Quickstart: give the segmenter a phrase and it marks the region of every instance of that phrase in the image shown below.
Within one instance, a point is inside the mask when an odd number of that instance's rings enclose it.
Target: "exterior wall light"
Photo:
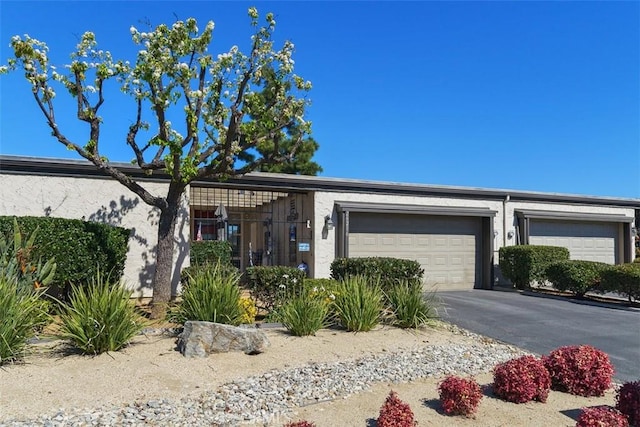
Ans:
[[[512,239],[514,237],[514,233],[513,231],[509,231],[507,234],[508,239]]]
[[[326,215],[324,218],[324,223],[327,230],[333,230],[334,226],[334,224],[332,220],[330,215]]]

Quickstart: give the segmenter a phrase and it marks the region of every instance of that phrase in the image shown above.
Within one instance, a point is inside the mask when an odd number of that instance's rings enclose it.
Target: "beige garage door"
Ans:
[[[618,262],[619,242],[618,234],[619,224],[603,222],[578,222],[543,220],[531,220],[529,234],[529,243],[535,245],[541,245],[560,246],[569,248],[571,259],[598,261],[613,264]]]
[[[471,289],[481,281],[480,262],[481,218],[398,214],[351,213],[349,221],[349,257],[391,257],[417,260],[425,270],[425,284],[429,287],[435,285],[438,290],[450,290]]]

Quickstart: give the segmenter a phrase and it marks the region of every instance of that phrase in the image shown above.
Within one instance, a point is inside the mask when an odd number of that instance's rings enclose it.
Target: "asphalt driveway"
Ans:
[[[588,344],[607,352],[615,368],[615,378],[623,382],[640,380],[640,309],[618,309],[605,306],[586,305],[567,299],[556,299],[513,292],[482,290],[437,292],[443,303],[438,312],[441,318],[461,327],[525,349],[537,354],[546,354],[557,347],[568,345]]]

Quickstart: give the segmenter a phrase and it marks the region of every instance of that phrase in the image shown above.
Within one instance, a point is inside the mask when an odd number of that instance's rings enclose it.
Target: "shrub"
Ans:
[[[259,266],[255,267],[251,267],[246,270],[247,285],[253,298],[257,300],[259,307],[269,312],[282,305],[287,297],[292,297],[299,294],[302,290],[305,273],[295,267],[277,266]]]
[[[99,271],[108,271],[113,279],[117,281],[121,278],[124,269],[128,247],[127,246],[130,230],[101,223],[50,217],[0,217],[0,233],[6,233],[12,231],[14,218],[25,235],[31,234],[37,229],[37,233],[33,243],[32,259],[55,259],[56,267],[54,278],[51,285],[59,288],[65,296],[71,284],[90,283]]]
[[[592,290],[598,290],[602,271],[610,265],[596,261],[573,260],[554,262],[548,266],[546,270],[546,274],[547,280],[551,282],[553,287],[561,291],[569,291],[580,297]]]
[[[316,427],[315,423],[304,420],[300,420],[300,421],[286,423],[284,427]]]
[[[411,286],[408,282],[404,281],[391,287],[386,294],[386,299],[389,303],[389,307],[393,312],[393,324],[401,328],[417,328],[428,323],[429,319],[437,317],[434,301],[435,301],[435,294],[431,294],[427,299],[424,295],[421,287],[415,286]]]
[[[623,414],[608,406],[600,406],[598,407],[582,408],[577,420],[576,427],[628,427],[629,423]]]
[[[330,267],[331,273],[331,278],[338,280],[342,280],[350,276],[363,276],[374,279],[379,277],[381,289],[386,290],[401,281],[407,281],[413,285],[422,286],[424,271],[418,262],[414,260],[378,257],[365,257],[363,258],[340,258],[336,259],[332,262]]]
[[[414,415],[409,405],[398,398],[397,393],[391,390],[380,410],[379,416],[377,420],[377,427],[413,427],[417,424],[414,418]]]
[[[337,280],[325,278],[317,278],[313,279],[309,278],[304,278],[304,287],[309,290],[314,289],[333,290],[337,286],[338,282]]]
[[[504,400],[515,403],[524,403],[534,400],[545,403],[548,396],[551,384],[550,376],[541,360],[529,355],[520,357],[497,365],[494,369],[494,376],[493,390],[496,396]]]
[[[144,325],[143,318],[138,314],[134,305],[130,298],[132,293],[119,282],[112,281],[110,277],[98,272],[88,285],[80,286],[73,285],[71,291],[68,303],[61,305],[61,330],[60,337],[71,341],[73,345],[86,354],[98,354],[110,351],[116,351],[127,345],[133,337],[139,333]]]
[[[294,297],[286,301],[277,311],[276,319],[280,321],[286,329],[296,336],[304,336],[313,335],[319,330],[326,326],[329,312],[329,305],[321,295],[312,296],[310,292],[305,292],[302,294]]]
[[[529,287],[532,282],[536,281],[541,282],[546,279],[546,269],[548,265],[554,262],[569,260],[569,252],[567,248],[551,246],[521,245],[515,246],[500,247],[499,252],[499,264],[502,274],[508,279],[519,289],[524,289]]]
[[[206,240],[208,241],[192,241],[190,248],[190,263],[192,266],[206,264],[216,264],[220,263],[225,264],[231,264],[232,247],[229,241]]]
[[[625,382],[618,390],[616,396],[616,409],[628,417],[629,423],[632,426],[640,426],[640,381],[633,382]]]
[[[340,322],[348,331],[365,332],[371,330],[380,322],[383,308],[383,293],[378,283],[374,281],[370,283],[370,279],[363,276],[353,276],[340,281],[336,289],[335,298],[333,307]]]
[[[439,384],[438,389],[440,401],[444,411],[448,415],[459,415],[470,416],[475,413],[482,398],[482,392],[478,383],[472,378],[466,379],[454,376],[448,376]]]
[[[255,302],[251,298],[242,296],[239,301],[242,312],[241,324],[250,324],[254,323],[258,312]]]
[[[34,336],[37,328],[45,325],[49,319],[46,313],[46,301],[40,298],[41,290],[37,290],[20,287],[16,282],[0,275],[0,365],[19,359],[23,355],[29,339]]]
[[[241,291],[239,287],[240,273],[231,273],[219,264],[206,268],[197,270],[194,275],[189,277],[188,284],[183,290],[180,302],[170,315],[173,320],[182,323],[189,320],[196,321],[204,321],[235,325],[239,325],[242,321],[244,314],[244,310],[241,305]]]
[[[602,271],[601,289],[606,292],[614,292],[628,297],[629,302],[636,300],[640,300],[640,262],[610,266]]]
[[[607,354],[589,345],[581,345],[579,346],[564,346],[552,351],[548,356],[543,356],[543,362],[551,377],[552,389],[586,397],[593,396],[602,396],[606,390],[610,388],[614,370]]]

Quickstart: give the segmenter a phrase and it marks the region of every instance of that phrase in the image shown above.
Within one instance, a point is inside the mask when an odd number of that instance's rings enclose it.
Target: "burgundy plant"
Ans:
[[[504,400],[515,403],[524,403],[534,400],[545,403],[549,393],[551,382],[550,377],[541,360],[533,356],[527,355],[503,363],[498,365],[494,368],[494,375],[493,391],[495,395]]]
[[[377,427],[414,427],[416,423],[413,412],[408,404],[399,399],[396,392],[391,391],[386,399],[385,403],[382,405],[377,422]]]
[[[588,345],[580,345],[578,346],[564,346],[553,351],[547,356],[543,357],[543,362],[551,377],[553,389],[559,391],[586,397],[593,396],[602,396],[606,390],[611,387],[614,370],[607,353]]]
[[[299,421],[291,422],[287,423],[284,427],[316,427],[316,425],[312,422],[310,422],[305,420],[301,420]]]
[[[623,384],[621,388],[617,391],[616,400],[616,409],[628,417],[629,423],[631,426],[636,427],[640,426],[640,381],[636,381],[634,382],[628,382]]]
[[[576,427],[628,427],[629,425],[627,418],[621,413],[612,407],[606,406],[600,406],[598,407],[582,408],[581,412],[577,420]]]
[[[472,378],[467,379],[454,376],[448,376],[439,384],[438,389],[440,401],[444,411],[448,415],[458,415],[471,416],[476,412],[480,401],[483,398],[481,389],[478,383]]]

